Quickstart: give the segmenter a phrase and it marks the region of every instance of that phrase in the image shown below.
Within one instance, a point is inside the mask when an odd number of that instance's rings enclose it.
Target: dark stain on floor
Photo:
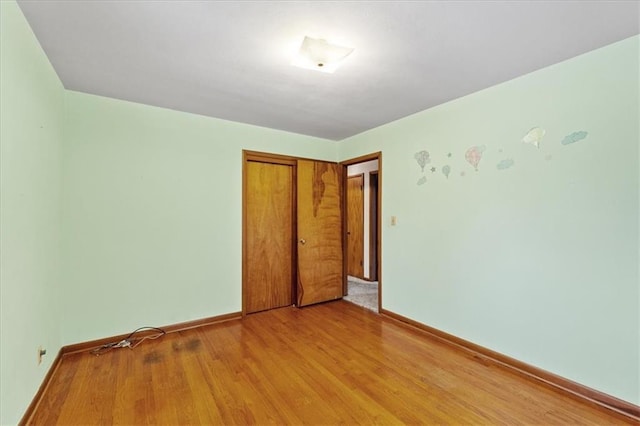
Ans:
[[[185,343],[179,342],[172,342],[172,349],[177,352],[184,350],[191,352],[196,352],[200,350],[202,344],[200,339],[195,338],[189,340]]]
[[[163,355],[155,351],[154,351],[145,355],[143,361],[144,364],[152,364],[161,362],[164,358]]]
[[[187,350],[193,352],[200,350],[201,344],[201,340],[199,339],[192,339],[187,342],[186,347]]]

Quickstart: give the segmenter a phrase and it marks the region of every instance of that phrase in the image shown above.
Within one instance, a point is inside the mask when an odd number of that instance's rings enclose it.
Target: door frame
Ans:
[[[377,196],[378,212],[375,225],[377,232],[376,245],[377,243],[376,258],[376,273],[378,280],[378,312],[382,312],[382,278],[381,271],[382,267],[381,260],[381,241],[382,231],[381,227],[382,221],[381,217],[382,205],[382,151],[372,153],[338,162],[342,166],[343,182],[343,189],[342,194],[343,200],[342,204],[344,209],[342,213],[343,218],[343,248],[344,252],[343,257],[343,295],[347,295],[348,284],[347,275],[347,261],[346,257],[347,237],[346,233],[347,225],[347,211],[346,197],[348,170],[348,166],[373,160],[378,160],[378,189]]]
[[[378,226],[371,226],[371,222],[370,222],[369,231],[369,277],[371,278],[375,277],[375,281],[378,281],[377,269],[378,263],[378,252],[379,248],[377,243],[379,233]],[[375,210],[375,215],[376,225],[379,217],[380,212],[378,196],[379,186],[379,170],[369,172],[369,190],[370,196],[369,201],[369,218],[374,217],[373,213]],[[371,184],[373,176],[375,176],[375,193],[373,193],[373,185]],[[374,195],[375,195],[375,202],[374,199]]]

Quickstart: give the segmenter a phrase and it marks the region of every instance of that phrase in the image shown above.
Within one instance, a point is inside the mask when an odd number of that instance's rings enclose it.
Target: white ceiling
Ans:
[[[640,3],[636,1],[356,1],[352,2],[188,1],[19,1],[19,4],[65,87],[68,89],[330,139],[338,140],[640,33]],[[290,66],[291,56],[306,35],[357,49],[334,74],[326,74]]]

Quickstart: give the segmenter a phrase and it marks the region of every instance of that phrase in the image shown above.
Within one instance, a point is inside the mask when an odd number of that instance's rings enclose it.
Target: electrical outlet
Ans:
[[[42,346],[39,346],[38,349],[38,364],[39,366],[42,362],[42,358],[45,354],[46,356],[46,349],[43,349]]]

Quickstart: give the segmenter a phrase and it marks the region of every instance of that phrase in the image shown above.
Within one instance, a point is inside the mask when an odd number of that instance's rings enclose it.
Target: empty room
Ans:
[[[639,424],[640,416],[640,1],[122,1],[0,0],[0,424]]]

